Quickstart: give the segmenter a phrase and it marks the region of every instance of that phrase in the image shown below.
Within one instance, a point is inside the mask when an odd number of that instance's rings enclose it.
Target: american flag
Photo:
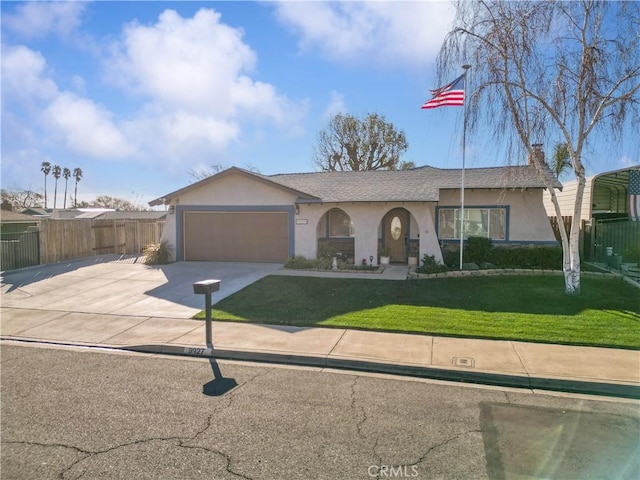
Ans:
[[[464,81],[465,73],[452,82],[440,88],[431,91],[433,98],[422,105],[421,109],[426,109],[437,108],[443,106],[464,106]]]
[[[628,193],[628,202],[629,200],[628,210],[631,220],[636,221],[640,221],[640,170],[632,170],[629,172]]]

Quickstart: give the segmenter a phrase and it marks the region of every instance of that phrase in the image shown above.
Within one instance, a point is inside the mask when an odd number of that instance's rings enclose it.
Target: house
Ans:
[[[459,243],[459,226],[461,170],[427,166],[401,171],[327,172],[263,175],[233,167],[151,201],[150,206],[169,205],[163,236],[175,249],[176,260],[283,262],[295,254],[314,259],[327,245],[352,261],[377,264],[379,251],[384,247],[390,249],[391,262],[407,262],[409,256],[433,255],[442,262],[442,245]],[[539,244],[557,244],[542,203],[544,186],[532,165],[465,169],[464,235],[485,236],[502,245]]]
[[[628,188],[629,184],[629,177],[631,170],[640,170],[640,165],[600,173],[586,178],[581,211],[581,220],[624,218],[629,218]],[[575,180],[564,182],[561,192],[556,193],[562,217],[572,217],[578,182]],[[549,217],[557,217],[549,192],[544,194],[544,205]]]
[[[30,230],[34,229],[29,227],[37,227],[39,223],[39,219],[32,216],[3,209],[0,212],[0,230],[3,234],[10,233],[21,233]]]
[[[30,215],[30,216],[42,218],[49,217],[51,212],[51,209],[47,209],[40,207],[28,207],[21,211],[22,214]]]

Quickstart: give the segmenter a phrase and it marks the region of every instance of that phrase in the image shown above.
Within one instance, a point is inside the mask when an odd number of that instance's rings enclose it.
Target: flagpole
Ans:
[[[463,269],[463,260],[464,238],[464,207],[465,197],[464,193],[465,187],[465,166],[466,144],[467,116],[466,117],[467,103],[466,91],[468,70],[472,65],[466,64],[461,67],[465,70],[464,87],[463,120],[462,154],[461,190],[460,196],[461,200],[460,223],[460,255],[459,268],[461,272]]]

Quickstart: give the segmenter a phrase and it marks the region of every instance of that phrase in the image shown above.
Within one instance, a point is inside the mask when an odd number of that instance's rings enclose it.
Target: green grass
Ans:
[[[640,348],[640,295],[638,290],[618,279],[596,278],[582,278],[582,295],[575,297],[565,296],[562,277],[542,276],[469,277],[408,281],[395,281],[274,276],[269,276],[214,305],[213,318],[217,320],[243,321],[257,323],[311,327],[340,327],[440,335],[633,348]],[[195,318],[205,318],[203,311]]]

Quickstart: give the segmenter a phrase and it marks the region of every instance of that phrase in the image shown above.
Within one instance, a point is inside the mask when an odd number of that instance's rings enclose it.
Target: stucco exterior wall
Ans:
[[[437,261],[442,261],[442,255],[436,229],[437,207],[455,207],[460,205],[459,189],[441,190],[439,203],[431,202],[354,202],[315,204],[299,204],[297,213],[293,214],[297,195],[293,193],[240,174],[231,174],[186,192],[171,201],[176,212],[167,215],[162,237],[175,248],[177,244],[177,217],[181,210],[200,209],[224,210],[226,206],[238,209],[255,207],[261,209],[289,207],[293,218],[293,252],[314,259],[317,254],[317,227],[324,214],[332,208],[340,208],[350,216],[355,230],[354,249],[356,263],[373,256],[376,264],[378,260],[378,241],[381,221],[388,212],[396,208],[403,208],[410,212],[409,236],[413,240],[419,239],[419,259],[426,255],[434,255]],[[555,243],[555,238],[547,217],[543,201],[543,189],[507,190],[489,190],[467,189],[464,194],[466,207],[508,206],[508,242],[521,243]]]
[[[181,205],[245,205],[249,206],[262,205],[292,205],[297,197],[293,194],[257,181],[241,175],[229,175],[202,187],[185,193],[175,201]]]
[[[183,194],[170,203],[175,207],[180,206],[186,209],[190,206],[211,206],[212,208],[230,206],[270,206],[293,205],[297,197],[296,195],[254,180],[239,174],[231,174]],[[177,245],[176,214],[169,213],[166,218],[162,236],[162,240],[167,240],[175,250]]]
[[[465,207],[482,206],[509,206],[508,221],[508,241],[524,243],[552,243],[556,242],[543,202],[543,189],[507,190],[489,190],[465,189]],[[458,188],[454,190],[441,190],[439,207],[460,206],[460,192]]]
[[[353,222],[355,233],[355,260],[357,264],[364,258],[369,262],[369,257],[374,256],[374,265],[378,260],[378,243],[380,223],[387,212],[395,208],[404,208],[409,211],[412,217],[410,228],[410,238],[420,238],[420,258],[425,254],[434,255],[437,260],[442,261],[442,255],[434,226],[435,203],[413,203],[391,202],[371,203],[358,203],[304,204],[299,206],[299,212],[296,216],[295,227],[295,253],[310,258],[315,258],[317,254],[317,229],[318,223],[326,212],[333,208],[339,208],[346,212]]]

